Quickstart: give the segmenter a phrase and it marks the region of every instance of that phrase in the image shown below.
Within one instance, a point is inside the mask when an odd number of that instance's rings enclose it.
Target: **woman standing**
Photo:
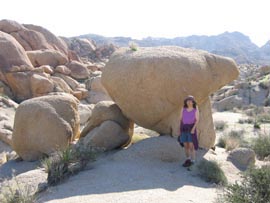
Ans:
[[[193,96],[188,96],[184,101],[184,106],[182,110],[181,109],[180,120],[181,121],[180,128],[180,135],[178,140],[182,146],[183,143],[185,149],[186,159],[186,160],[183,165],[184,167],[188,167],[194,164],[195,160],[195,156],[196,151],[194,151],[198,149],[198,144],[196,128],[199,121],[199,111],[195,100]]]

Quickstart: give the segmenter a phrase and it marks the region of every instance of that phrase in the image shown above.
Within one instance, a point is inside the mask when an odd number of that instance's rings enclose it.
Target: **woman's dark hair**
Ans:
[[[196,110],[197,105],[196,101],[194,99],[188,98],[184,100],[184,108],[188,108],[187,103],[187,101],[190,101],[188,100],[192,101],[193,105],[193,109],[194,107]]]

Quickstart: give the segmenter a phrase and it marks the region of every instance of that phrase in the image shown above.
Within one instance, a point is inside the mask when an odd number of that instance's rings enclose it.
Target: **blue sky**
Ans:
[[[73,36],[90,33],[99,34],[106,36],[128,36],[139,39],[147,36],[158,37],[173,37],[193,35],[214,35],[222,33],[226,31],[239,31],[249,36],[254,43],[260,46],[265,44],[270,38],[270,28],[269,24],[270,16],[270,1],[266,0],[166,0],[136,0],[132,1],[128,0],[51,0],[1,0],[1,6],[0,19],[10,19],[23,23],[40,25],[52,31],[54,34],[68,37]]]

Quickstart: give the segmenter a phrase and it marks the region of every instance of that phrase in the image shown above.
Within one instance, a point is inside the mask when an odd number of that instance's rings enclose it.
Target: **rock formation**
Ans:
[[[231,59],[211,54],[204,51],[195,50],[176,47],[157,47],[153,48],[139,48],[138,51],[133,51],[128,48],[123,48],[114,53],[103,70],[101,81],[111,97],[122,111],[124,115],[139,125],[156,131],[162,134],[171,134],[175,136],[179,134],[179,116],[183,103],[184,98],[188,95],[194,95],[198,103],[201,113],[200,120],[200,126],[198,127],[199,135],[203,140],[200,145],[208,148],[213,146],[215,138],[214,128],[212,120],[211,110],[208,99],[209,95],[228,83],[237,78],[239,73],[235,62]],[[204,130],[204,126],[208,126],[211,132],[210,134]]]

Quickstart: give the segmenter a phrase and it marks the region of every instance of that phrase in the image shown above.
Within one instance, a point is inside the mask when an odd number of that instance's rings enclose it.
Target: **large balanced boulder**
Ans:
[[[45,154],[49,154],[58,149],[63,149],[69,145],[79,133],[79,124],[80,126],[78,110],[78,100],[71,95],[63,94],[61,95],[51,95],[30,99],[23,102],[18,107],[15,115],[13,136],[12,139],[12,144],[13,148],[23,160],[32,161],[41,157]]]
[[[211,147],[214,145],[215,135],[214,130],[211,130],[211,134],[203,134],[207,132],[204,128],[205,121],[211,129],[214,129],[212,122],[211,109],[208,99],[209,95],[238,77],[239,72],[235,63],[232,59],[208,53],[204,51],[188,49],[179,47],[152,47],[147,48],[140,48],[136,51],[133,51],[128,48],[122,48],[114,53],[104,68],[101,80],[103,85],[106,89],[110,96],[120,108],[125,116],[132,120],[140,126],[154,130],[162,134],[171,134],[175,136],[179,134],[179,116],[183,103],[184,98],[188,95],[193,95],[196,99],[202,114],[209,115],[206,118],[201,116],[200,126],[198,127],[199,135],[203,141],[203,147]]]
[[[0,31],[0,71],[4,72],[8,72],[11,67],[14,66],[26,65],[31,67],[32,65],[25,52],[25,51],[21,45],[10,35]]]

